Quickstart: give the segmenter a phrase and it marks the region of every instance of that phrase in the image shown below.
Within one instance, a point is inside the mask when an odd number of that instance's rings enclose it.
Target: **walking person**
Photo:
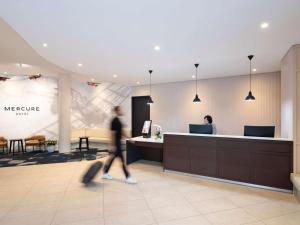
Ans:
[[[122,148],[121,147],[121,142],[122,136],[126,136],[124,133],[123,129],[123,125],[120,119],[120,117],[124,115],[120,106],[116,106],[113,110],[115,115],[111,122],[110,128],[111,132],[111,151],[112,153],[110,157],[107,161],[104,167],[104,173],[102,178],[105,179],[110,179],[108,180],[114,179],[108,173],[111,166],[114,160],[118,157],[121,159],[122,165],[123,170],[126,177],[126,178],[125,182],[128,183],[133,184],[137,183],[136,179],[131,176],[125,164],[125,161]]]

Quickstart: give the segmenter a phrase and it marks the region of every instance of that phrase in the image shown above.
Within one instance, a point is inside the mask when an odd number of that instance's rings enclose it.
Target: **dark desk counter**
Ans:
[[[221,135],[205,135],[182,133],[164,133],[163,156],[163,165],[166,170],[170,170],[199,175],[258,185],[266,186],[275,188],[291,190],[292,186],[290,179],[293,167],[293,142],[289,140],[277,138],[267,138]]]
[[[163,140],[161,139],[155,140],[157,139],[151,138],[136,137],[130,139],[126,141],[126,160],[127,164],[130,164],[138,160],[146,160],[158,162],[163,162]]]

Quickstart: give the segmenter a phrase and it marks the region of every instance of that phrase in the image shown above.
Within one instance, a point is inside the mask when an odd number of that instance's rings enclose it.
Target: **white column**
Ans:
[[[58,97],[59,119],[59,135],[58,150],[62,153],[71,151],[71,145],[70,141],[71,131],[71,97],[72,99],[71,92],[71,80],[70,75],[61,74],[59,75],[58,88]]]
[[[296,89],[294,94],[295,96],[295,109],[294,114],[295,112],[294,120],[295,118],[294,127],[294,134],[295,132],[294,139],[294,155],[296,163],[296,166],[295,171],[298,173],[300,173],[300,45],[296,45],[295,47],[296,57],[296,74],[295,72],[296,79],[295,77],[296,83]]]
[[[287,138],[293,139],[293,146],[294,150],[293,154],[294,162],[294,173],[300,173],[300,45],[293,45],[284,57],[281,62],[281,133],[282,137]]]

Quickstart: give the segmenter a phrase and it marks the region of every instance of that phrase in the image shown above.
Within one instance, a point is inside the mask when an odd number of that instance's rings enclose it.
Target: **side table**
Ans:
[[[82,149],[87,149],[88,152],[89,148],[89,137],[79,137],[79,149],[81,153]],[[84,140],[85,142],[85,147],[82,146],[83,142]]]
[[[11,150],[14,156],[15,150],[16,141],[18,145],[18,152],[20,152],[20,147],[23,154],[25,152],[24,150],[23,143],[23,139],[10,139],[9,154],[11,153]]]

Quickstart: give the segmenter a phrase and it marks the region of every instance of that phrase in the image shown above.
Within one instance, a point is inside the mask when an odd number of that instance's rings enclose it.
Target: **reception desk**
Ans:
[[[161,139],[149,138],[138,137],[134,137],[126,141],[126,160],[127,164],[130,164],[136,161],[141,160],[146,160],[158,162],[162,163],[163,161],[163,140]]]
[[[265,186],[282,189],[291,190],[292,186],[290,179],[290,174],[292,173],[293,161],[293,142],[289,140],[277,138],[267,138],[239,136],[221,135],[206,135],[183,133],[164,133],[163,162],[164,169],[205,176],[252,184]]]
[[[138,137],[129,139],[126,143],[127,149],[127,155],[126,159],[127,165],[141,159],[159,162],[162,162],[164,170],[181,172],[191,174],[250,184],[270,187],[279,189],[292,190],[292,185],[290,180],[290,176],[293,166],[293,141],[279,138],[268,138],[222,135],[207,135],[183,133],[164,133],[164,140],[157,140],[153,138],[146,138]]]

